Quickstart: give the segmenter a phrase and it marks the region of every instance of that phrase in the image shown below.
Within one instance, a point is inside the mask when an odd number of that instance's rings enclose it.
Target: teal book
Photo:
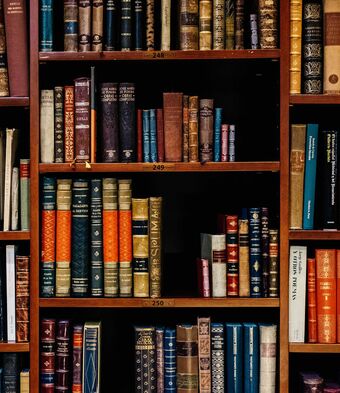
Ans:
[[[150,121],[149,110],[143,110],[143,157],[143,161],[147,163],[150,162]]]
[[[221,160],[221,135],[222,115],[222,108],[215,108],[215,114],[214,135],[214,162],[220,162]]]
[[[242,324],[238,323],[226,323],[226,362],[227,384],[227,393],[243,393],[243,328]]]
[[[157,152],[157,141],[156,114],[156,110],[154,109],[150,109],[149,112],[149,117],[150,137],[150,150],[151,162],[156,162],[158,161]]]
[[[307,124],[306,141],[305,173],[304,184],[304,191],[303,214],[303,229],[308,230],[314,229],[314,218],[315,196],[316,175],[317,163],[318,137],[318,124]]]
[[[257,323],[243,323],[243,330],[244,334],[243,336],[244,358],[244,368],[243,372],[244,378],[244,393],[259,393],[259,329]]]

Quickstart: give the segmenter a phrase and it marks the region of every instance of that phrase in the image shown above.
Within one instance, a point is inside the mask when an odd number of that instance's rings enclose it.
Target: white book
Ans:
[[[15,297],[15,268],[16,250],[16,246],[12,245],[6,245],[6,289],[7,311],[7,342],[16,342],[16,320]]]
[[[307,261],[307,247],[303,246],[290,246],[289,269],[289,342],[305,342],[305,319],[306,297],[306,283]]]
[[[260,340],[260,384],[259,393],[275,393],[276,369],[277,338],[277,325],[266,325],[264,324],[259,326]]]
[[[40,147],[41,163],[54,163],[54,90],[41,90],[40,115]]]
[[[5,130],[0,130],[0,222],[4,221],[3,220],[4,204],[4,189],[5,169],[5,159],[6,139],[6,135]]]
[[[12,197],[11,204],[11,230],[16,231],[19,229],[19,224],[18,226],[19,220],[18,221],[19,215],[19,169],[15,166],[12,171],[12,182],[11,199]]]
[[[162,0],[161,3],[162,26],[161,31],[161,50],[170,50],[170,37],[171,15],[171,0]]]

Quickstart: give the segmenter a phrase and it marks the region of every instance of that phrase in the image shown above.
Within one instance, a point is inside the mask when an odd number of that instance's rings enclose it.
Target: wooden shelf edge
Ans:
[[[222,307],[230,307],[228,308],[239,307],[245,308],[250,307],[258,307],[279,308],[279,298],[272,299],[264,298],[257,299],[255,298],[237,298],[233,299],[227,298],[161,298],[157,299],[145,298],[87,298],[40,298],[39,304],[41,308],[84,308],[88,307],[95,308],[175,308]]]
[[[292,343],[290,344],[289,345],[289,352],[294,353],[336,353],[340,352],[340,344],[320,344],[298,343]]]
[[[0,352],[29,352],[29,343],[0,343]]]
[[[212,50],[202,51],[198,50],[188,51],[179,50],[161,51],[114,51],[92,52],[65,52],[61,51],[51,52],[39,52],[39,58],[40,62],[51,61],[99,61],[122,60],[152,60],[156,61],[163,60],[198,60],[221,59],[276,59],[280,58],[280,49],[258,49],[256,50],[247,49],[243,50]]]
[[[278,172],[280,169],[280,163],[277,161],[269,161],[267,162],[227,162],[223,163],[219,162],[208,162],[203,164],[199,163],[139,163],[96,163],[90,164],[90,167],[86,167],[85,163],[78,163],[72,166],[68,163],[58,164],[39,164],[39,172],[42,173],[65,172],[89,172],[87,173],[96,172],[217,172],[240,171],[253,171]]]
[[[0,97],[0,107],[25,107],[29,106],[29,97]]]
[[[289,233],[289,239],[292,240],[340,240],[340,231],[336,231],[314,230],[290,230]]]
[[[306,94],[293,94],[295,95],[290,95],[290,101],[289,99],[290,104],[294,105],[313,104],[329,104],[327,105],[336,104],[340,104],[340,93],[339,95],[323,94],[316,95]]]
[[[3,232],[5,231],[0,231],[0,241],[6,241],[25,240],[30,240],[30,231],[9,231]]]

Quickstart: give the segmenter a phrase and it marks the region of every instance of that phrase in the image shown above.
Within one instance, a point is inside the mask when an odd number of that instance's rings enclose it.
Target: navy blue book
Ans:
[[[149,110],[143,110],[143,157],[143,161],[147,163],[150,162],[150,119]]]
[[[121,50],[124,51],[130,51],[132,48],[132,4],[132,0],[123,0],[125,1],[121,1],[121,27],[120,25],[121,31]]]
[[[136,381],[135,392],[156,392],[157,386],[157,378],[156,355],[156,331],[155,327],[135,327],[135,371]]]
[[[243,329],[242,324],[238,323],[226,323],[226,359],[227,381],[227,389],[228,393],[241,393],[243,390],[243,350]]]
[[[262,297],[269,297],[269,212],[267,207],[262,207],[261,210],[261,256],[262,278]]]
[[[176,384],[177,380],[176,375],[176,330],[174,329],[166,328],[164,335],[164,393],[172,393],[177,391],[177,387]]]
[[[244,393],[259,393],[259,329],[257,323],[243,323],[244,338],[243,342],[244,352],[244,367],[243,371],[244,375]]]
[[[83,393],[95,393],[100,392],[100,365],[101,343],[101,322],[86,322],[84,326],[83,349],[83,371],[82,375]]]
[[[214,131],[214,162],[220,162],[221,160],[221,135],[222,115],[222,108],[215,108],[215,113],[214,120],[215,118]]]
[[[143,0],[134,0],[134,17],[135,32],[134,30],[135,36],[135,50],[143,50]]]
[[[151,109],[149,110],[150,124],[150,154],[151,162],[156,162],[158,161],[157,152],[157,137],[156,118],[156,111],[155,109]]]
[[[224,336],[225,336],[223,323],[211,323],[211,371],[212,389],[212,393],[225,393],[225,380],[224,376],[225,364],[225,341]]]
[[[119,130],[120,134],[119,137],[121,161],[124,162],[136,162],[136,121],[135,98],[135,87],[134,83],[119,83]]]
[[[44,52],[48,52],[53,50],[53,6],[54,0],[40,0],[40,51]]]
[[[4,393],[15,393],[19,392],[18,373],[18,353],[3,353],[3,374],[2,383],[3,381],[2,387]]]
[[[262,295],[261,283],[262,279],[261,252],[261,208],[249,208],[249,247],[250,253],[249,257],[250,269],[250,297],[261,297]]]
[[[105,13],[104,36],[104,47],[105,51],[113,51],[117,49],[116,37],[117,21],[117,0],[106,0]]]

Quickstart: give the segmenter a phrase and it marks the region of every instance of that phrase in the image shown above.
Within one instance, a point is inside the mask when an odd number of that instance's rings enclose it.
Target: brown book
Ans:
[[[4,0],[4,8],[5,26],[7,49],[7,59],[9,79],[9,84],[10,96],[29,96],[28,68],[28,56],[27,25],[26,4],[25,0],[15,0],[15,6],[13,6],[13,0]]]
[[[278,44],[278,1],[276,0],[266,1],[268,0],[259,0],[259,24],[260,46],[261,49],[273,49],[277,48]]]
[[[164,162],[164,135],[163,116],[163,111],[160,107],[157,110],[157,120],[156,118],[157,124],[156,123],[157,131],[157,145],[158,161],[160,162]]]
[[[279,297],[279,238],[277,229],[270,229],[269,232],[269,297]]]
[[[198,329],[198,345],[199,367],[199,391],[202,393],[211,393],[211,358],[210,339],[211,341],[210,332],[210,317],[205,318],[199,317],[197,321]]]
[[[91,0],[79,0],[79,9],[78,13],[79,17],[79,51],[91,51]]]
[[[65,162],[68,163],[72,162],[74,159],[74,86],[65,86],[64,91],[64,117],[65,139]]]
[[[155,48],[154,35],[155,24],[154,17],[155,19],[154,10],[155,3],[154,5],[155,0],[146,0],[146,38],[147,50],[154,50]]]
[[[289,206],[289,215],[290,219],[289,223],[290,229],[302,229],[303,199],[304,176],[305,164],[305,148],[306,126],[305,124],[292,124],[291,129],[290,165],[290,183]]]
[[[63,112],[64,106],[64,90],[62,86],[55,86],[54,89],[54,145],[55,143],[54,152],[55,155],[54,160],[55,163],[64,163],[64,116]]]
[[[239,234],[238,232],[239,237],[238,241],[239,245],[239,297],[250,297],[250,281],[249,258],[249,220],[246,218],[242,218],[238,220],[239,230]]]
[[[211,27],[212,17],[212,0],[199,0],[199,50],[211,50],[212,46],[212,31]],[[224,23],[224,21],[221,22]]]
[[[165,161],[174,162],[178,162],[182,161],[182,111],[183,93],[163,93],[163,103],[164,125],[165,156]]]
[[[64,0],[64,51],[78,52],[78,30],[77,32],[78,24],[78,0]],[[70,25],[72,27],[70,30]]]
[[[143,147],[142,149],[143,143],[143,124],[142,113],[142,109],[137,109],[137,162],[143,162]]]
[[[189,96],[187,95],[183,95],[183,162],[188,162],[189,160]]]
[[[92,51],[94,51],[99,52],[103,50],[103,11],[104,9],[103,0],[93,0],[92,9]]]
[[[199,21],[199,15],[198,0],[180,0],[180,50],[198,50],[199,38],[199,31],[198,27]]]
[[[198,162],[198,124],[199,120],[198,115],[199,111],[198,104],[198,96],[190,96],[189,99],[189,162]]]
[[[213,99],[201,99],[200,102],[200,158],[201,162],[213,161],[213,127],[214,123],[213,112]]]
[[[235,3],[235,49],[244,49],[244,4],[245,0],[236,0]]]
[[[29,256],[16,256],[16,342],[29,342]]]
[[[290,94],[301,94],[301,61],[302,39],[302,0],[291,0],[290,5]]]
[[[5,31],[4,18],[3,5],[3,1],[1,0],[0,3],[0,96],[9,96],[8,73],[6,55],[6,42]]]
[[[317,343],[317,321],[316,298],[316,263],[315,258],[307,258],[307,295],[308,317],[308,343]]]

